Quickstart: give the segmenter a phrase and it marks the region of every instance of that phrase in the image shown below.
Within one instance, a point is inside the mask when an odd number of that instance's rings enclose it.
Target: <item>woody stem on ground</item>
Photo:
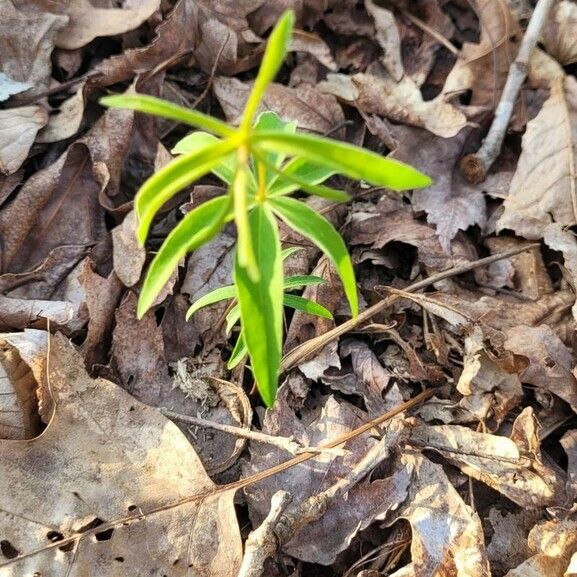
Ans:
[[[465,156],[461,162],[461,168],[465,177],[471,182],[479,183],[484,181],[493,163],[499,155],[520,89],[526,78],[531,57],[538,41],[544,25],[556,0],[538,0],[525,33],[515,60],[510,67],[508,75],[493,121],[480,149],[475,153]]]

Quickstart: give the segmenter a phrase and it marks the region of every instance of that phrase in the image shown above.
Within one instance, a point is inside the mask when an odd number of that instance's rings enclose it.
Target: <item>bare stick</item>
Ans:
[[[380,463],[390,455],[390,447],[397,444],[404,427],[395,427],[391,436],[389,430],[367,453],[346,476],[327,489],[312,496],[284,513],[289,503],[288,495],[283,491],[277,492],[271,500],[271,510],[261,525],[248,536],[242,566],[238,577],[261,577],[264,571],[264,564],[266,560],[276,554],[284,543],[288,542],[301,528],[314,522],[323,516],[332,502],[341,497],[356,485]]]
[[[520,89],[526,78],[530,59],[540,36],[543,27],[556,0],[538,0],[522,41],[516,58],[510,68],[504,88],[489,131],[482,144],[481,148],[475,153],[465,156],[461,162],[461,168],[465,176],[470,182],[479,183],[484,181],[489,170],[500,153],[505,136]]]
[[[390,295],[346,322],[323,334],[313,338],[297,346],[284,356],[281,365],[281,371],[286,371],[309,359],[312,355],[334,340],[372,318],[374,316],[390,307],[400,297],[397,295]],[[414,292],[440,281],[510,257],[540,246],[536,243],[524,246],[500,253],[484,258],[447,270],[415,283],[404,289],[407,292]]]
[[[200,427],[209,428],[233,435],[242,438],[275,446],[284,450],[293,455],[297,455],[303,453],[325,453],[327,452],[338,455],[343,455],[343,450],[335,448],[321,448],[304,446],[296,439],[292,437],[273,436],[246,428],[229,425],[175,412],[163,407],[157,409],[166,417]]]

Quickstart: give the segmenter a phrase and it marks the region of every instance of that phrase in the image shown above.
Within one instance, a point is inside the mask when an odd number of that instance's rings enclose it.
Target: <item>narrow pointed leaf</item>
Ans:
[[[233,285],[220,287],[204,295],[198,299],[191,305],[186,314],[186,321],[197,311],[209,305],[225,300],[229,300],[236,297],[236,291]]]
[[[294,21],[294,12],[290,10],[285,12],[278,22],[275,26],[269,37],[258,74],[246,104],[242,121],[241,128],[248,130],[252,123],[254,117],[269,84],[273,81],[285,58],[291,38]]]
[[[326,283],[325,279],[314,275],[298,275],[290,277],[284,279],[284,290],[292,290],[308,286],[322,284]]]
[[[198,150],[216,142],[221,142],[221,140],[211,134],[205,132],[197,131],[187,135],[183,138],[172,148],[171,153],[175,155],[187,154]],[[227,184],[231,186],[235,174],[237,161],[234,152],[223,158],[211,171],[214,175]],[[247,185],[249,194],[256,194],[256,183],[252,172],[249,172]]]
[[[255,281],[246,268],[242,266],[237,254],[234,271],[235,283],[241,316],[242,329],[250,357],[252,369],[260,394],[267,406],[273,406],[277,388],[282,345],[282,327],[283,273],[280,242],[277,223],[269,207],[260,203],[250,214],[249,218],[251,238],[259,268],[259,280]]]
[[[150,265],[140,294],[137,313],[138,319],[142,317],[152,305],[182,258],[189,252],[197,248],[215,236],[231,215],[230,196],[222,196],[208,201],[195,208],[184,217],[171,232],[166,239]]]
[[[265,111],[259,115],[253,128],[254,132],[268,132],[272,131],[293,134],[297,131],[297,122],[284,122],[274,111]],[[272,151],[267,151],[262,154],[269,163],[276,167],[280,167],[286,158],[285,154]],[[266,177],[267,189],[271,183],[276,177],[276,173],[267,168]]]
[[[222,121],[200,112],[177,105],[168,101],[151,96],[140,94],[124,94],[118,95],[107,96],[100,99],[100,104],[113,108],[125,108],[165,118],[190,125],[197,128],[203,129],[220,136],[227,137],[234,134],[235,130]]]
[[[358,300],[354,269],[344,241],[332,224],[305,204],[289,197],[278,197],[270,200],[271,207],[286,224],[316,244],[334,263],[340,276],[353,316],[358,313]]]
[[[335,168],[314,164],[305,159],[296,157],[292,159],[283,167],[282,172],[276,174],[269,187],[268,195],[272,197],[289,194],[300,189],[295,179],[299,179],[312,185],[316,185],[320,184],[338,172]],[[283,178],[284,174],[295,177],[292,181]]]
[[[291,308],[301,311],[305,313],[333,320],[333,314],[324,307],[318,303],[315,302],[297,295],[285,294],[284,297],[284,305]]]
[[[248,351],[244,337],[242,331],[238,336],[238,337],[230,357],[227,364],[227,368],[231,370],[235,367],[245,358],[248,353]]]
[[[273,132],[267,133],[262,132],[253,134],[250,138],[251,145],[256,146],[260,149],[265,148],[304,158],[316,164],[324,165],[352,178],[363,180],[377,186],[383,186],[396,190],[404,190],[424,187],[431,185],[431,179],[415,169],[401,162],[387,158],[373,152],[345,143],[314,135],[298,133],[292,135]]]
[[[226,333],[229,334],[234,326],[240,319],[240,309],[237,303],[229,312],[226,317]]]
[[[248,273],[254,281],[258,281],[259,273],[255,256],[251,234],[249,220],[248,193],[248,179],[249,169],[247,163],[238,165],[232,187],[234,206],[234,214],[237,231],[237,256],[240,266],[246,269]]]
[[[285,249],[283,249],[281,253],[281,257],[283,261],[285,260],[292,255],[305,249],[303,247],[299,247],[293,246],[294,247],[289,247]]]
[[[285,180],[293,184],[294,188],[293,190],[302,190],[310,194],[325,198],[339,202],[346,202],[351,197],[345,192],[323,186],[312,184],[294,174],[286,173],[282,170],[268,163],[265,157],[261,155],[261,153],[253,149],[253,153],[255,157],[273,172],[277,173],[281,179]]]
[[[180,157],[174,160],[147,180],[140,189],[135,199],[135,209],[139,219],[138,235],[139,241],[144,244],[150,226],[155,215],[162,205],[184,188],[213,169],[223,158],[234,150],[237,145],[236,141],[230,139],[215,143],[206,147]]]

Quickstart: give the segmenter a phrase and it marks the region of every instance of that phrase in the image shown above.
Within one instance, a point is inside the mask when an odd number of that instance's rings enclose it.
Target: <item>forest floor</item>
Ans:
[[[568,577],[577,575],[577,305],[577,172],[577,2],[557,1],[544,23],[494,164],[474,171],[461,160],[478,150],[490,126],[534,8],[530,0],[140,0],[71,0],[0,0],[0,331],[0,577],[143,576],[266,577]],[[136,242],[133,198],[145,179],[172,159],[171,147],[190,130],[174,122],[98,105],[101,96],[135,91],[164,98],[238,124],[270,30],[288,7],[298,16],[288,59],[260,107],[297,123],[299,129],[344,140],[413,165],[433,179],[431,187],[401,194],[332,176],[330,186],[350,192],[350,203],[308,200],[342,232],[353,257],[364,316],[352,322],[339,278],[329,261],[297,234],[283,228],[282,245],[303,247],[286,261],[287,272],[322,276],[327,283],[305,288],[304,295],[332,311],[335,321],[287,311],[282,382],[274,408],[265,411],[245,363],[230,372],[225,367],[239,332],[226,333],[226,302],[203,309],[187,322],[184,315],[193,300],[230,281],[235,231],[232,225],[181,263],[152,311],[137,321],[136,306],[144,271],[168,233],[189,209],[224,191],[216,178],[204,177],[163,207],[145,249]]]

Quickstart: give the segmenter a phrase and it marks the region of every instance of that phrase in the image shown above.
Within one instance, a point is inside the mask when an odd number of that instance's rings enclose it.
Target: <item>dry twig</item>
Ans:
[[[510,67],[509,72],[493,121],[480,149],[475,153],[465,156],[461,162],[461,168],[465,176],[470,182],[479,183],[484,181],[489,170],[500,153],[505,136],[520,89],[526,78],[530,59],[538,41],[543,27],[556,0],[539,0],[528,25],[516,58]]]
[[[392,294],[359,314],[355,317],[336,327],[326,333],[313,338],[297,346],[284,356],[281,365],[281,370],[286,371],[309,359],[315,353],[332,341],[369,320],[374,316],[390,307],[400,296]],[[438,282],[461,274],[535,248],[540,245],[536,243],[520,247],[484,258],[447,270],[415,283],[404,289],[405,292],[415,292]]]

